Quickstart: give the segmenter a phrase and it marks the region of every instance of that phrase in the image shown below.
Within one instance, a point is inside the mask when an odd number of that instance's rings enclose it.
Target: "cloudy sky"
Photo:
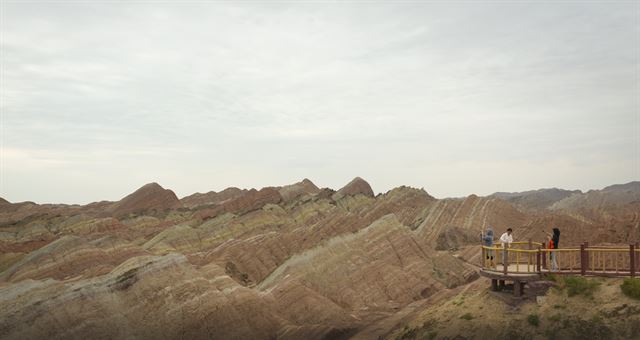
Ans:
[[[104,1],[91,3],[2,1],[1,46],[1,166],[0,197],[13,201],[76,203],[118,199],[152,180],[183,195],[235,186],[247,188],[289,184],[308,177],[319,186],[338,188],[357,175],[367,179],[377,193],[402,185],[422,187],[437,198],[551,187],[586,190],[640,179],[640,2],[577,3],[433,2],[244,2]]]

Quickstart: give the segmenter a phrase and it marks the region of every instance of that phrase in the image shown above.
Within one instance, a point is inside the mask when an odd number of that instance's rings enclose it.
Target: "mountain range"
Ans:
[[[358,176],[338,190],[318,187],[309,178],[287,186],[246,189],[231,187],[219,192],[197,193],[181,198],[156,183],[148,183],[116,202],[103,201],[82,205],[12,203],[0,198],[0,327],[0,339],[78,338],[305,339],[385,338],[401,327],[407,316],[457,290],[477,285],[480,233],[491,226],[498,235],[511,227],[516,240],[544,240],[544,232],[558,226],[565,246],[588,241],[592,244],[628,244],[640,241],[640,181],[585,192],[556,189],[545,189],[514,193],[497,193],[483,197],[473,195],[460,199],[436,199],[424,190],[403,186],[376,196],[369,183]]]

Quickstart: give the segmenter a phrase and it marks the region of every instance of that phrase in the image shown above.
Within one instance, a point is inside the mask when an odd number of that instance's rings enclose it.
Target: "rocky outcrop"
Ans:
[[[277,189],[270,187],[259,190],[251,189],[245,194],[239,197],[230,200],[216,207],[200,211],[197,215],[203,219],[209,219],[220,215],[224,213],[243,214],[260,208],[269,203],[276,204],[282,201],[282,197]]]
[[[180,338],[197,339],[267,339],[276,338],[279,330],[283,328],[283,321],[274,311],[272,300],[266,299],[253,290],[239,286],[225,274],[223,270],[215,265],[207,266],[197,270],[190,265],[184,255],[172,254],[164,256],[139,256],[131,258],[106,274],[95,278],[76,281],[29,281],[19,284],[0,286],[0,303],[3,307],[0,313],[0,333],[3,339],[36,339],[51,338],[78,339],[95,338],[176,339]]]
[[[229,187],[220,192],[211,191],[203,194],[199,193],[195,193],[189,196],[184,197],[180,200],[185,207],[193,208],[206,205],[216,205],[221,204],[225,202],[239,197],[245,194],[248,190],[244,189],[240,189],[235,187]]]
[[[410,229],[402,225],[392,213],[382,217],[354,233],[342,234],[325,240],[315,246],[290,257],[283,262],[257,285],[257,289],[266,293],[288,307],[280,313],[302,325],[323,324],[333,325],[345,332],[354,331],[378,318],[380,314],[392,313],[400,307],[417,300],[426,298],[448,286],[453,287],[475,279],[475,270],[449,254],[437,254],[413,234]],[[447,260],[439,261],[441,256]]]
[[[300,182],[291,185],[280,187],[278,190],[284,201],[289,201],[305,194],[316,194],[321,191],[315,184],[308,179],[305,178]]]
[[[478,244],[479,240],[478,234],[475,230],[465,229],[453,226],[447,228],[439,234],[436,240],[436,250],[457,250],[465,246],[473,244]]]
[[[510,204],[502,200],[495,198],[479,197],[472,194],[464,199],[452,199],[438,200],[426,208],[421,217],[421,223],[415,231],[421,234],[436,247],[438,238],[450,228],[456,228],[460,234],[475,233],[479,242],[479,235],[482,230],[491,227],[498,236],[508,228],[518,231],[527,225],[531,218]]]
[[[18,282],[27,279],[38,280],[49,278],[60,280],[79,276],[92,277],[107,273],[123,261],[131,257],[144,254],[143,250],[129,243],[110,236],[93,240],[89,240],[76,236],[69,235],[58,239],[35,251],[31,252],[16,263],[0,274],[0,281]]]
[[[370,185],[366,181],[359,177],[356,177],[350,182],[338,191],[333,195],[333,199],[337,200],[345,196],[353,196],[359,194],[369,197],[374,197],[374,193]]]
[[[165,189],[158,184],[154,182],[145,185],[134,192],[109,207],[108,211],[115,216],[121,216],[134,213],[141,213],[158,212],[181,207],[182,205],[173,191]]]

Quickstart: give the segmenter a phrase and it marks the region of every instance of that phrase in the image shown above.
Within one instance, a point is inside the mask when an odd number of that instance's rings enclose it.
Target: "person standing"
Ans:
[[[493,231],[491,227],[488,227],[488,229],[486,233],[483,238],[484,245],[487,247],[493,247]],[[485,263],[489,262],[491,268],[495,267],[494,258],[494,250],[492,249],[486,249],[486,259]]]
[[[556,227],[552,229],[552,234],[547,232],[547,234],[550,240],[549,245],[549,249],[558,249],[559,247],[559,242],[560,232],[559,228]],[[549,253],[551,254],[551,258],[552,270],[556,271],[557,270],[558,270],[557,258],[557,254],[554,250]]]
[[[507,249],[511,247],[511,243],[513,242],[512,229],[513,228],[508,228],[506,232],[502,234],[500,238],[500,242],[502,243],[503,251],[503,262],[504,264],[505,262],[508,267],[508,253]]]
[[[553,250],[555,249],[554,244],[554,242],[551,234],[547,233],[547,248],[549,251],[549,257],[551,265],[551,271],[556,271],[557,269],[556,254]]]

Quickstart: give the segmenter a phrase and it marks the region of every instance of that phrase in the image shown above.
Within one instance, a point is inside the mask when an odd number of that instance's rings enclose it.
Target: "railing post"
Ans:
[[[537,272],[540,273],[541,273],[541,249],[542,248],[538,247],[538,252],[536,254],[536,262]]]
[[[547,256],[548,252],[544,251],[546,252],[543,252],[542,261],[542,267],[548,270],[547,263]],[[543,249],[547,249],[547,245],[544,241],[543,244]]]
[[[589,246],[589,242],[587,241],[585,241],[584,243],[585,253],[584,252],[585,260],[584,258],[585,265],[585,269],[586,267],[585,274],[587,269],[588,271],[588,269],[590,265],[589,253],[588,250]]]
[[[485,258],[485,251],[483,247],[484,243],[484,229],[480,234],[480,244],[481,250],[480,263],[480,267],[483,269],[486,263],[484,260]]]
[[[503,245],[503,271],[504,275],[507,275],[508,269],[508,249],[507,245]]]
[[[528,240],[528,249],[531,250],[533,249],[532,244],[532,240],[530,237]],[[528,253],[527,254],[529,263],[531,260],[531,256],[532,256],[530,252]]]
[[[580,247],[580,256],[581,262],[580,260],[581,266],[581,274],[582,276],[586,275],[587,263],[587,259],[586,261],[587,255],[585,249],[585,245],[583,242]]]
[[[639,253],[636,251],[636,271],[637,273],[638,265],[639,263],[640,265],[640,253]],[[640,243],[639,245],[637,241],[635,245],[635,247],[637,251],[639,248],[640,250]]]
[[[635,277],[636,265],[635,246],[634,244],[630,244],[630,274],[631,278],[634,278]]]

